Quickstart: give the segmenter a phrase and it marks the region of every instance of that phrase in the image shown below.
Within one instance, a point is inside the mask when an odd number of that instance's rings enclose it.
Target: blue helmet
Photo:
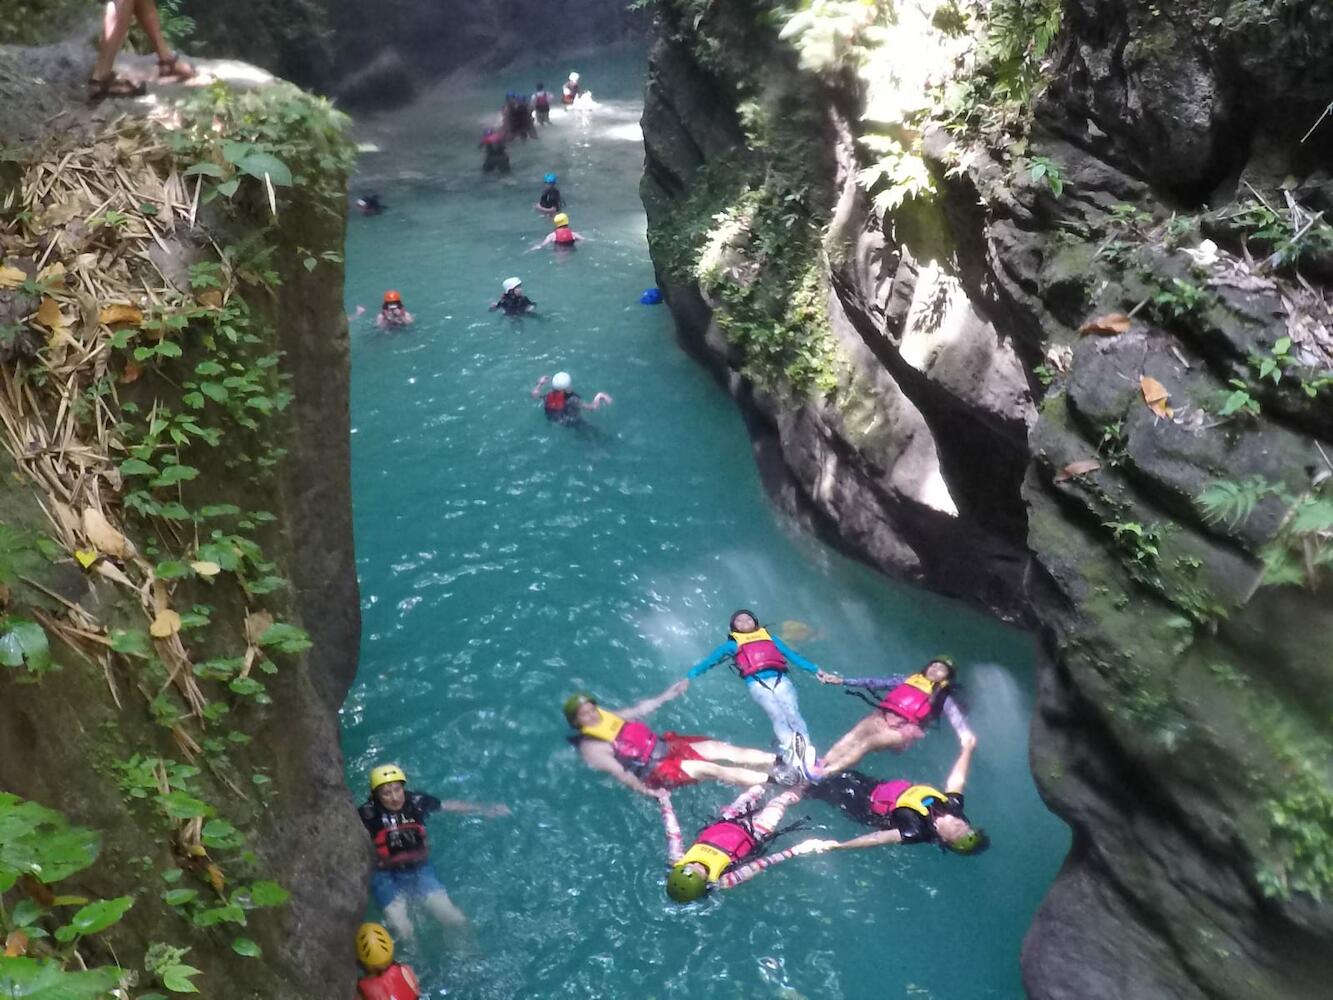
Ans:
[[[549,172],[544,175],[544,182],[548,184],[555,184],[557,181],[557,174]]]

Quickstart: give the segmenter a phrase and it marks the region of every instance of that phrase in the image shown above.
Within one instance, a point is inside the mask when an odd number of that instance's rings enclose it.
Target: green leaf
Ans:
[[[100,1000],[116,987],[120,978],[120,970],[113,968],[101,968],[83,971],[65,971],[58,962],[20,957],[0,957],[0,996],[8,1000],[81,1000]]]
[[[257,907],[268,907],[281,905],[290,898],[290,893],[274,881],[259,881],[252,885],[249,892],[252,904]]]
[[[119,465],[119,470],[123,476],[152,476],[157,474],[158,470],[148,463],[136,458],[127,459],[127,460]]]
[[[224,820],[214,819],[204,825],[201,835],[202,842],[206,847],[223,849],[239,846],[243,843],[243,836],[233,825]]]
[[[182,356],[183,351],[179,344],[173,341],[167,340],[163,340],[156,345],[155,353],[161,356],[174,358]]]
[[[22,667],[24,660],[22,646],[18,636],[11,631],[5,631],[0,636],[0,665],[13,668]]]
[[[179,464],[165,467],[157,477],[150,481],[151,487],[162,487],[174,485],[180,482],[195,479],[198,475],[198,470],[191,466]]]
[[[223,168],[214,163],[205,161],[193,164],[183,172],[183,176],[204,175],[215,178],[222,178],[224,174]]]
[[[214,809],[206,803],[179,789],[158,797],[158,803],[169,816],[175,819],[189,819],[212,815]]]
[[[195,368],[196,373],[202,377],[209,377],[223,374],[225,370],[223,366],[215,361],[210,360],[206,360],[199,363]]]
[[[240,905],[230,903],[225,905],[211,908],[196,913],[192,919],[195,926],[202,927],[214,926],[221,923],[235,923],[243,926],[247,923],[244,909]]]
[[[16,904],[10,915],[10,922],[14,927],[23,928],[33,923],[43,912],[43,908],[32,899],[23,899]]]
[[[174,579],[192,575],[194,571],[187,563],[176,560],[168,560],[157,564],[154,570],[155,576],[160,579]]]
[[[254,678],[248,676],[243,678],[239,677],[231,681],[228,686],[231,691],[242,696],[256,696],[265,693],[265,687]]]
[[[150,658],[153,654],[152,639],[145,630],[136,629],[132,630],[114,629],[110,632],[111,648],[118,653],[143,658]]]
[[[298,653],[311,647],[312,643],[304,629],[282,622],[277,622],[266,630],[259,638],[259,645],[266,647],[274,647],[283,652],[290,653]]]
[[[169,991],[177,993],[195,993],[199,992],[197,988],[191,981],[191,977],[199,975],[201,970],[185,964],[177,964],[164,967],[160,967],[157,971],[163,985]]]
[[[253,151],[236,163],[239,170],[262,181],[266,173],[274,186],[291,186],[293,181],[290,169],[278,158],[268,153]]]
[[[162,897],[166,904],[173,907],[181,906],[197,898],[199,892],[195,889],[189,888],[179,888],[165,892]]]
[[[124,915],[133,905],[133,899],[127,896],[112,899],[96,901],[81,908],[62,931],[68,928],[73,929],[78,936],[86,936],[100,932],[119,922]]]
[[[308,256],[303,259],[303,264],[308,272],[313,272],[317,266],[318,262],[316,258]]]
[[[240,181],[239,178],[233,178],[217,185],[215,190],[220,194],[228,198],[232,197],[238,189]]]
[[[256,958],[261,957],[262,953],[260,946],[251,939],[243,937],[238,937],[232,941],[232,949],[238,954],[243,956]]]

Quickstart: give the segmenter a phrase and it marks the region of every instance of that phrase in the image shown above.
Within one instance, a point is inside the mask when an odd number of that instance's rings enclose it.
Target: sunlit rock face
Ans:
[[[1064,21],[1040,73],[1046,86],[1027,128],[966,135],[921,125],[922,181],[936,193],[876,209],[861,183],[868,144],[919,104],[925,82],[972,62],[936,38],[897,42],[892,74],[877,78],[845,56],[870,23],[860,5],[827,3],[799,49],[760,27],[758,5],[712,7],[699,17],[675,0],[663,4],[644,117],[646,203],[657,270],[684,343],[716,371],[747,414],[765,479],[780,502],[883,571],[966,597],[1032,625],[1043,647],[1032,768],[1048,804],[1072,826],[1074,846],[1028,936],[1022,959],[1029,994],[1038,998],[1324,997],[1333,970],[1333,728],[1329,562],[1333,560],[1333,233],[1321,215],[1333,209],[1327,166],[1333,145],[1333,9],[1322,3],[1154,3],[1077,0],[1047,7]],[[826,334],[835,378],[827,392],[792,392],[765,382],[726,316],[731,303],[764,273],[752,257],[766,226],[732,204],[703,205],[697,193],[729,171],[752,189],[789,164],[774,156],[761,113],[771,108],[809,146],[798,200],[824,235],[807,256],[828,292]],[[682,269],[679,234],[699,230],[705,252]],[[931,22],[903,8],[899,29]]]
[[[643,38],[650,20],[647,11],[632,11],[624,0],[478,0],[468,3],[444,0],[241,0],[222,5],[202,0],[186,0],[185,9],[199,22],[200,34],[211,54],[233,54],[259,63],[285,77],[335,96],[347,107],[386,107],[408,103],[425,86],[466,65],[490,71],[522,56],[573,56],[583,51]]]

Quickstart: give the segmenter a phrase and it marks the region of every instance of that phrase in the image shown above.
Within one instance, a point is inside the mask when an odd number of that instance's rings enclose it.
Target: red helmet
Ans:
[[[400,293],[395,290],[390,290],[385,293],[383,302],[386,304],[391,303],[396,303],[401,305],[402,301]]]

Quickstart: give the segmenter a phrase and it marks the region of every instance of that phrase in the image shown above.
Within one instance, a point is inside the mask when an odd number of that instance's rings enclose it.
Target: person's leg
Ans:
[[[885,750],[902,750],[910,741],[911,727],[900,727],[887,721],[882,712],[877,711],[864,718],[830,748],[821,763],[822,773],[831,774],[851,768],[867,753]]]
[[[390,925],[395,937],[405,941],[412,940],[413,930],[407,909],[407,903],[396,873],[389,870],[376,869],[372,872],[371,887],[373,897],[384,912],[386,922]]]
[[[414,937],[414,930],[408,913],[406,900],[399,896],[383,909],[385,919],[396,941],[400,944],[410,943]]]
[[[679,769],[690,778],[696,780],[708,779],[745,787],[762,784],[768,780],[768,772],[754,769],[720,764],[705,760],[686,760],[679,764]],[[765,755],[768,762],[772,763],[772,755]]]
[[[749,813],[762,797],[767,789],[766,783],[757,783],[750,787],[723,809],[720,814],[722,819],[730,819]]]
[[[710,761],[723,761],[760,767],[770,767],[775,761],[774,755],[771,751],[742,747],[715,740],[703,740],[691,743],[691,748],[701,757]]]
[[[788,677],[784,676],[779,683],[774,686],[774,697],[784,714],[787,725],[793,733],[789,755],[785,759],[787,763],[808,773],[817,756],[809,736],[808,727],[800,711],[796,686]]]
[[[446,926],[461,926],[467,924],[467,918],[457,906],[452,901],[445,890],[441,888],[428,894],[425,898],[426,906],[440,923]]]
[[[109,78],[112,74],[115,59],[124,42],[132,22],[133,10],[136,0],[112,0],[107,6],[104,19],[104,32],[99,49],[98,57],[91,74],[91,79],[100,81]]]
[[[158,60],[160,77],[171,77],[179,79],[186,79],[194,76],[194,70],[192,66],[173,51],[162,33],[156,0],[135,0],[135,12],[138,19],[155,50]]]
[[[789,756],[796,731],[792,726],[787,709],[777,692],[785,680],[780,677],[775,680],[768,679],[747,681],[746,686],[751,697],[761,708],[770,720],[779,754],[785,759]]]

